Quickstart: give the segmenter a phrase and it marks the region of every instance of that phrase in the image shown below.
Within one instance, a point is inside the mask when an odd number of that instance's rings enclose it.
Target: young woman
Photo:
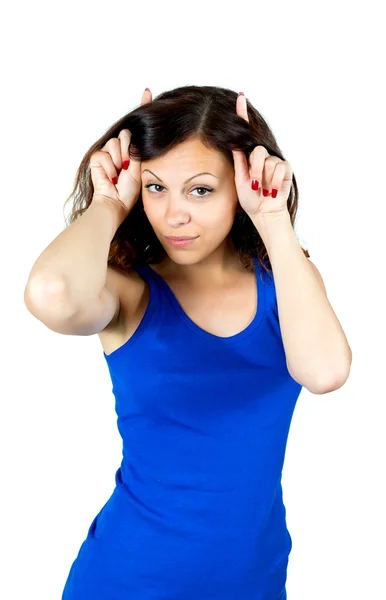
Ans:
[[[322,277],[299,244],[293,229],[298,199],[296,180],[264,118],[240,95],[223,88],[190,86],[166,92],[154,99],[146,89],[140,106],[114,124],[89,150],[80,165],[71,197],[75,199],[69,225],[41,254],[32,268],[24,296],[29,311],[49,328],[62,334],[99,335],[113,385],[123,456],[111,497],[93,520],[65,583],[62,600],[183,600],[285,600],[288,559],[293,543],[287,527],[281,480],[288,433],[295,405],[303,386],[317,395],[342,387],[350,372],[351,351],[339,322],[327,298]]]

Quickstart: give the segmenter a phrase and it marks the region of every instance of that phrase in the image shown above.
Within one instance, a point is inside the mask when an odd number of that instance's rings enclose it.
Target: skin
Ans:
[[[157,266],[159,270],[195,289],[207,286],[224,286],[231,283],[244,270],[229,234],[239,205],[234,178],[234,169],[220,152],[206,147],[197,138],[180,144],[161,157],[141,163],[142,195],[144,209],[157,237],[167,253],[167,257]],[[185,248],[173,248],[162,236],[199,236],[197,240]],[[205,171],[217,176],[201,175],[184,184],[189,177]],[[214,189],[211,193],[199,188],[202,186]],[[161,181],[146,170],[150,170],[159,177]],[[149,188],[145,188],[149,184],[154,184]]]

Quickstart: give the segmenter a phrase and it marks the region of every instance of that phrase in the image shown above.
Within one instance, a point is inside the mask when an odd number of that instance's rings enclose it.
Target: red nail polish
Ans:
[[[266,197],[269,195],[269,190],[265,189],[263,189],[263,196]]]
[[[129,166],[130,162],[130,160],[125,160],[127,161],[124,161],[122,165],[122,169],[127,170]]]
[[[278,191],[277,189],[272,189],[272,194],[271,192],[272,198],[276,198]]]
[[[252,190],[258,190],[259,186],[259,181],[257,180],[252,180],[251,185]]]
[[[116,185],[118,181],[118,176],[117,178],[116,176],[112,178],[112,182],[115,186]]]

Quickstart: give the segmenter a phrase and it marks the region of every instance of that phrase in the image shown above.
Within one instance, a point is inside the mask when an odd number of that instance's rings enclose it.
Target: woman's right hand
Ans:
[[[94,190],[92,202],[99,202],[99,201],[111,203],[121,209],[125,210],[127,215],[131,210],[139,198],[141,187],[141,161],[129,160],[129,148],[131,137],[130,129],[122,129],[119,134],[118,138],[112,138],[107,141],[103,148],[93,153],[90,159],[91,176],[93,184]],[[141,105],[152,102],[152,95],[150,90],[145,90],[142,97]],[[126,165],[126,169],[122,167]],[[113,181],[117,181],[114,185]]]

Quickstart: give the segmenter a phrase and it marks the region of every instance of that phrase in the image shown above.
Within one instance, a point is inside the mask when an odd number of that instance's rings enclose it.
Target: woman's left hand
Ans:
[[[232,150],[235,172],[235,183],[240,205],[250,217],[271,215],[288,214],[287,201],[290,193],[292,182],[292,169],[289,163],[269,154],[263,145],[258,145],[252,151],[247,162],[245,152],[237,150]],[[238,115],[248,121],[246,97],[240,94],[236,103],[236,111]],[[252,180],[256,180],[260,183],[258,190],[251,189]]]

